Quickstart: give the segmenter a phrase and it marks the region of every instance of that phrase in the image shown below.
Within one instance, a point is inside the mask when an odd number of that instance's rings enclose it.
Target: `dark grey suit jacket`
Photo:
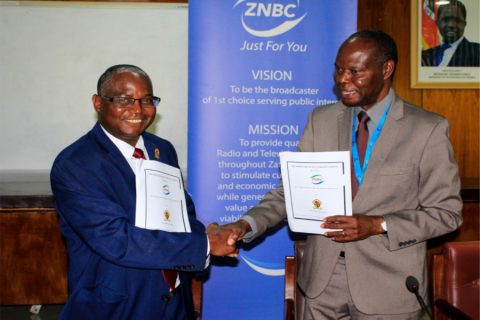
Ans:
[[[448,67],[480,67],[480,43],[469,42],[465,37],[459,44],[457,48],[448,65]],[[438,46],[422,51],[422,66],[432,67],[437,53],[440,47]]]
[[[382,236],[378,235],[359,241],[345,243],[346,267],[350,293],[357,309],[366,314],[397,314],[417,311],[420,306],[414,295],[407,291],[405,284],[407,276],[413,276],[420,280],[420,293],[426,299],[427,280],[426,265],[426,240],[456,230],[462,222],[459,172],[448,136],[450,128],[448,120],[437,114],[422,109],[403,100],[395,95],[383,129],[372,152],[371,159],[364,177],[364,181],[353,202],[353,213],[385,217],[389,235]],[[350,151],[353,114],[353,108],[344,106],[341,101],[330,105],[318,107],[312,110],[298,146],[300,152]],[[308,297],[313,298],[319,296],[327,286],[343,245],[321,235],[309,235],[298,280],[299,285]],[[245,214],[255,220],[258,231],[255,236],[244,240],[249,241],[286,218],[283,184],[269,192],[259,204]]]

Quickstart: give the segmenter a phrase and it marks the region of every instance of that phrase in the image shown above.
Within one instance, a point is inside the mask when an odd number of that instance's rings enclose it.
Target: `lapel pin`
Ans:
[[[159,155],[160,155],[159,149],[155,149],[155,158],[159,159]]]

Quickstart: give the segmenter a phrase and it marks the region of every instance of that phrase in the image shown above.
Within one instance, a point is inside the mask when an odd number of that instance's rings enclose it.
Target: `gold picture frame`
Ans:
[[[416,89],[480,89],[480,67],[430,67],[422,66],[422,36],[421,38],[422,14],[424,9],[424,5],[428,6],[428,2],[434,1],[434,5],[439,0],[411,0],[411,88]],[[469,21],[473,21],[473,29],[479,21],[478,7],[478,0],[461,0],[467,9],[467,25],[470,27]],[[474,39],[476,43],[480,37],[477,27],[477,31],[470,31],[470,35],[474,32]],[[469,6],[474,9],[468,10]]]

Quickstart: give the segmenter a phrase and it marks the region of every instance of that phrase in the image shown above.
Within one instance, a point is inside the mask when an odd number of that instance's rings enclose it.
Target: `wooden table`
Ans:
[[[65,243],[60,232],[58,215],[55,210],[54,201],[49,182],[25,182],[17,183],[10,182],[1,184],[0,207],[0,248],[1,252],[0,267],[0,305],[20,305],[61,304],[66,302],[68,296],[67,289],[67,253]]]

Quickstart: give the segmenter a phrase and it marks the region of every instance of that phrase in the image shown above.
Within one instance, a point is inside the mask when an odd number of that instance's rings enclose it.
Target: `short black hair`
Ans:
[[[150,79],[148,75],[140,68],[136,66],[132,65],[123,64],[121,65],[115,65],[107,69],[100,77],[97,84],[97,94],[101,95],[105,95],[106,88],[110,85],[110,81],[113,76],[120,73],[129,72],[133,72],[141,74]]]
[[[449,4],[441,5],[438,7],[436,19],[437,21],[439,17],[440,17],[442,13],[446,8],[451,6],[460,8],[466,22],[467,14],[465,5],[461,2],[457,0],[450,0],[450,2]]]
[[[393,60],[395,64],[393,73],[392,74],[392,80],[396,69],[398,61],[398,51],[397,46],[394,40],[391,36],[384,32],[376,29],[365,29],[357,32],[351,35],[345,42],[349,41],[350,42],[356,40],[364,40],[371,41],[375,43],[375,52],[377,62],[381,65],[384,65],[387,61]]]

